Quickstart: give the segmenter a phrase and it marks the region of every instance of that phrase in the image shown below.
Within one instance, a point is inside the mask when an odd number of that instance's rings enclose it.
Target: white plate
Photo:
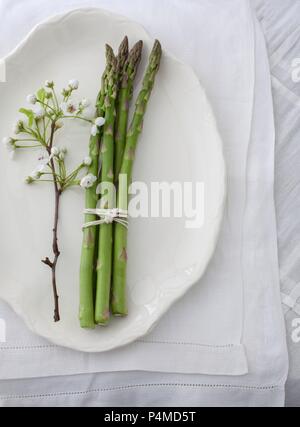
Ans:
[[[52,319],[53,305],[49,269],[40,262],[42,258],[51,254],[51,228],[53,212],[53,200],[52,187],[47,184],[25,185],[24,179],[36,164],[36,156],[31,152],[17,153],[15,160],[10,162],[8,153],[2,151],[0,158],[0,188],[1,198],[0,221],[0,254],[1,272],[0,297],[7,301],[24,320],[31,330],[57,344],[79,350],[94,352],[105,351],[128,343],[147,333],[164,313],[201,277],[214,251],[223,213],[225,193],[225,170],[222,146],[210,105],[200,84],[191,68],[164,52],[161,66],[147,112],[144,128],[139,144],[133,178],[148,183],[152,181],[199,181],[205,184],[205,223],[201,229],[185,229],[185,219],[135,219],[130,221],[128,274],[129,314],[126,319],[113,319],[109,326],[90,331],[80,329],[78,319],[78,275],[81,245],[84,198],[81,189],[72,190],[63,194],[59,230],[61,253],[58,265],[58,284],[60,297],[61,321],[55,324]],[[37,26],[6,60],[7,83],[0,85],[0,121],[1,137],[9,135],[18,109],[25,104],[25,97],[40,87],[46,79],[52,79],[62,88],[70,78],[78,78],[80,82],[79,96],[94,99],[97,92],[104,63],[104,44],[108,41],[115,49],[126,33],[131,43],[143,38],[145,44],[143,60],[137,80],[141,80],[148,54],[153,42],[141,26],[122,17],[97,9],[80,9],[53,18]],[[61,132],[61,142],[69,148],[71,163],[84,157],[88,149],[88,127],[73,123]]]

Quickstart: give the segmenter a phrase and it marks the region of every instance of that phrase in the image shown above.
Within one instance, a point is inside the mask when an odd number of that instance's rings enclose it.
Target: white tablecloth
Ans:
[[[300,226],[300,207],[299,203],[300,195],[300,167],[300,151],[299,147],[300,135],[300,29],[300,3],[296,0],[287,0],[283,2],[279,0],[256,0],[256,10],[266,38],[271,70],[276,132],[275,171],[275,195],[277,220],[280,279],[283,305],[286,319],[287,339],[289,349],[290,363],[289,375],[286,388],[286,406],[300,406],[300,265],[299,248]]]
[[[287,357],[279,290],[276,236],[273,196],[274,132],[268,63],[262,34],[251,12],[248,0],[206,1],[166,1],[157,2],[85,1],[43,1],[31,0],[24,2],[15,0],[1,2],[0,13],[3,18],[0,55],[7,53],[24,35],[34,23],[51,14],[83,4],[105,7],[131,17],[145,25],[152,35],[161,39],[165,47],[194,67],[211,100],[224,143],[225,156],[228,167],[228,200],[222,231],[216,253],[206,274],[199,284],[165,316],[153,333],[136,343],[123,349],[104,354],[88,355],[56,347],[29,333],[6,305],[1,304],[0,315],[7,323],[7,341],[0,345],[0,375],[4,380],[0,384],[0,404],[45,405],[170,404],[179,405],[282,405],[284,400],[284,385],[287,372]],[[89,373],[108,371],[94,375]]]

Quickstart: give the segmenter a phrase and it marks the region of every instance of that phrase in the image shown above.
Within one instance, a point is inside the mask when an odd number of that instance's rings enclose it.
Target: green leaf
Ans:
[[[40,88],[42,89],[39,89],[37,93],[37,97],[39,101],[44,102],[46,96],[46,92],[44,88]]]
[[[25,115],[28,119],[28,124],[30,128],[33,124],[34,119],[34,115],[33,111],[28,109],[22,108],[21,109],[20,107],[19,112]]]

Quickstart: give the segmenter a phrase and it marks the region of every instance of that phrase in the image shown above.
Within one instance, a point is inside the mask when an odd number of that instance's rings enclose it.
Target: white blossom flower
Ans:
[[[83,161],[83,164],[86,166],[90,166],[92,164],[92,160],[90,156],[86,156]]]
[[[105,118],[101,117],[97,117],[95,120],[95,125],[98,127],[102,127],[105,123]]]
[[[49,163],[53,156],[51,155],[49,156],[48,152],[45,150],[41,150],[41,152],[38,157],[38,160],[40,164],[47,164]]]
[[[42,106],[38,105],[33,108],[34,115],[36,119],[40,119],[44,117],[46,113],[45,114],[45,110]]]
[[[96,136],[99,132],[99,130],[97,126],[95,125],[94,124],[91,128],[91,134],[92,136]]]
[[[60,151],[59,155],[59,159],[62,160],[66,159],[65,158],[65,153],[61,151]]]
[[[48,162],[44,161],[41,161],[36,167],[31,175],[32,177],[32,174],[37,173],[43,173],[46,169],[48,165],[49,162],[47,161]]]
[[[12,139],[11,137],[4,137],[2,140],[3,145],[6,145],[11,143]]]
[[[42,151],[38,158],[38,163],[37,165],[30,176],[32,176],[32,178],[35,173],[39,173],[40,174],[44,172],[52,158],[53,158],[53,154],[51,153],[50,157],[46,150]]]
[[[83,188],[88,188],[92,187],[97,180],[97,178],[96,176],[92,174],[89,174],[85,176],[81,179],[80,186]]]
[[[87,106],[89,107],[84,108],[81,112],[80,116],[88,120],[92,121],[94,119],[96,110],[94,106],[92,105]]]
[[[15,140],[13,138],[9,137],[4,137],[2,140],[3,145],[7,147],[14,146]]]
[[[24,130],[24,124],[23,120],[21,120],[19,119],[15,124],[13,128],[13,130],[16,135],[20,133]]]
[[[30,178],[34,179],[32,180],[36,180],[40,179],[41,175],[41,172],[40,172],[36,170],[35,170],[30,174]]]
[[[46,169],[48,165],[49,164],[45,164],[41,163],[39,164],[38,164],[34,170],[31,175],[32,177],[35,173],[39,173],[39,174],[44,172]]]
[[[49,88],[53,88],[54,86],[54,82],[49,80],[46,80],[45,83],[45,87]]]
[[[62,147],[60,151],[65,154],[67,153],[67,148],[66,147]]]
[[[36,104],[37,100],[37,99],[36,95],[32,94],[29,94],[26,99],[28,103],[33,104],[33,105]]]
[[[4,137],[2,141],[3,144],[10,153],[14,152],[16,148],[15,144],[15,140],[13,138],[9,137]]]
[[[51,153],[53,156],[57,156],[60,152],[59,148],[57,147],[52,147],[51,152]]]
[[[77,90],[79,86],[79,81],[75,79],[71,79],[70,81],[69,79],[68,86],[73,90]]]
[[[73,115],[77,113],[78,111],[78,104],[75,102],[71,100],[68,100],[68,101],[61,104],[61,109],[65,115]]]
[[[81,103],[80,103],[83,108],[85,108],[89,107],[91,103],[88,99],[84,98],[85,99],[82,99]]]

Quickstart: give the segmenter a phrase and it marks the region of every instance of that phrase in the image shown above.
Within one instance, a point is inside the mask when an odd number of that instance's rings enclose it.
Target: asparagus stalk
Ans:
[[[128,205],[127,200],[128,188],[132,180],[132,171],[136,148],[139,136],[142,130],[144,116],[151,93],[155,81],[155,77],[159,68],[162,51],[160,43],[156,40],[150,55],[148,64],[143,81],[141,90],[137,98],[134,115],[126,137],[126,142],[122,164],[120,172],[120,176],[124,174],[127,176],[127,193],[125,197],[118,195],[118,208],[128,210]],[[126,290],[127,247],[127,229],[122,225],[116,222],[114,232],[114,248],[113,271],[112,296],[112,314],[119,316],[125,316],[128,311],[127,307]],[[123,189],[119,187],[119,193]]]
[[[114,179],[113,163],[114,157],[114,136],[115,108],[117,93],[117,62],[111,47],[106,44],[106,53],[107,61],[111,66],[106,79],[107,84],[105,102],[105,122],[101,147],[101,158],[102,162],[101,171],[101,182],[109,183],[113,183]],[[112,224],[101,224],[99,228],[99,242],[98,249],[97,272],[96,298],[95,305],[95,320],[97,324],[105,325],[109,319],[110,286],[111,282],[112,256]],[[104,205],[100,199],[100,204],[101,208],[110,209],[114,207],[108,205],[107,200]]]
[[[116,126],[115,141],[115,156],[114,160],[115,180],[117,181],[121,167],[123,156],[126,138],[129,105],[133,92],[133,84],[141,58],[143,43],[140,39],[133,47],[130,52],[127,60],[123,65],[123,69],[119,76],[119,80],[120,86],[118,94]]]
[[[94,315],[94,264],[95,260],[97,227],[93,227],[85,228],[83,231],[83,239],[81,255],[80,270],[80,300],[79,317],[81,328],[95,328]],[[92,162],[87,171],[95,176],[98,176],[99,158],[99,151],[101,132],[95,136],[91,136],[89,144],[89,155],[92,160]],[[104,112],[104,105],[106,78],[109,67],[108,63],[102,77],[101,89],[98,95],[96,104],[97,116],[103,116]],[[97,182],[92,187],[87,189],[85,193],[85,207],[94,209],[97,205],[98,197],[96,194],[96,190]],[[97,218],[93,215],[87,214],[85,217],[85,222],[93,221]]]

